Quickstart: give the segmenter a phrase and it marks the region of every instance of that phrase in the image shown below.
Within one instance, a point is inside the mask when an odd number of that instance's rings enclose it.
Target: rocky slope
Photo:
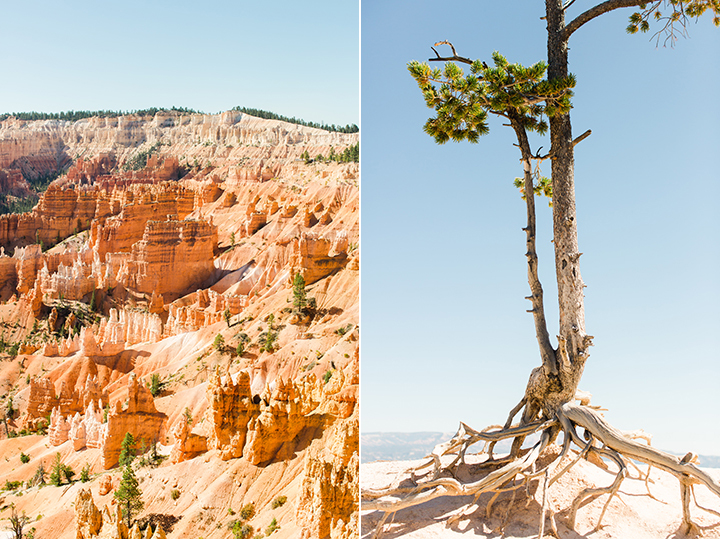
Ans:
[[[0,488],[0,517],[8,517],[10,504],[32,517],[37,537],[135,537],[141,530],[122,530],[111,502],[123,471],[117,466],[122,441],[128,431],[135,437],[140,455],[135,464],[145,506],[137,522],[169,537],[228,537],[241,508],[253,503],[254,515],[244,522],[262,534],[275,518],[277,537],[355,537],[358,527],[358,312],[359,228],[358,163],[304,160],[300,156],[336,154],[357,143],[358,135],[334,133],[231,112],[218,115],[159,113],[153,117],[93,118],[76,122],[7,120],[0,123],[0,172],[17,181],[4,192],[21,192],[23,178],[66,170],[45,192],[32,213],[0,216],[0,411]],[[56,454],[76,472],[73,483],[56,487],[31,484],[40,462],[49,472]],[[91,481],[78,482],[79,471],[89,464]]]

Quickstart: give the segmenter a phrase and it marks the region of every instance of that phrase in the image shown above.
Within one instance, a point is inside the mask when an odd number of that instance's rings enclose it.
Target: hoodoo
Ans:
[[[0,453],[0,481],[15,487],[15,508],[32,517],[37,537],[225,537],[238,523],[282,537],[355,537],[358,529],[358,316],[359,250],[358,135],[257,118],[235,110],[214,116],[162,110],[153,116],[130,115],[74,121],[6,119],[0,123],[0,190],[15,197],[28,196],[31,173],[57,176],[29,213],[0,215],[0,380]]]

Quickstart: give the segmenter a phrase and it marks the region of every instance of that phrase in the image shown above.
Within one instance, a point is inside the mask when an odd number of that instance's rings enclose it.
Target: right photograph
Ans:
[[[720,537],[720,390],[720,246],[716,192],[720,184],[716,160],[720,143],[720,6],[713,1],[447,2],[366,0],[362,5],[362,88],[361,449],[361,538],[416,537],[595,538]]]

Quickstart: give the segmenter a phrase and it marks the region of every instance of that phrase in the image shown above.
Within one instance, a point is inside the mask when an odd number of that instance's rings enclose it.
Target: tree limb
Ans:
[[[453,56],[451,57],[441,57],[435,48],[431,46],[431,48],[436,55],[436,58],[431,58],[427,61],[457,61],[471,65],[475,62],[467,58],[458,56],[454,47],[449,41],[441,41],[434,44],[434,46],[444,45],[448,45],[452,48]]]
[[[589,408],[568,403],[562,406],[562,414],[569,418],[572,422],[588,430],[606,446],[630,458],[661,468],[678,477],[686,475],[705,485],[714,493],[720,497],[720,483],[690,462],[683,462],[678,458],[646,445],[636,442],[625,437],[623,433],[608,424],[601,415]]]
[[[592,133],[592,131],[588,129],[587,131],[575,138],[572,142],[573,147],[583,140],[590,136]],[[554,152],[550,151],[549,153],[543,156],[533,156],[533,159],[537,159],[541,161],[550,158],[554,158]]]
[[[565,27],[562,32],[561,39],[566,42],[573,33],[587,22],[605,13],[621,8],[638,6],[649,3],[647,1],[643,2],[639,0],[608,0],[591,8],[578,16]]]
[[[532,294],[530,298],[537,339],[542,360],[542,364],[546,374],[556,375],[558,371],[556,355],[551,343],[544,314],[543,291],[539,278],[538,267],[538,259],[536,249],[536,220],[534,198],[534,188],[530,161],[533,156],[529,144],[526,131],[522,124],[519,116],[513,108],[507,113],[516,134],[521,151],[524,171],[524,191],[527,210],[527,225],[525,229],[527,249],[526,253],[528,270],[528,280]]]

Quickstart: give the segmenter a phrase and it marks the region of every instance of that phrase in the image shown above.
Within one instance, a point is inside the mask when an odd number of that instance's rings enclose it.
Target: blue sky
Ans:
[[[238,1],[163,1],[133,0],[119,2],[76,0],[65,2],[31,0],[3,3],[3,30],[0,34],[0,69],[4,74],[0,92],[0,111],[128,110],[155,107],[181,106],[212,113],[227,110],[237,105],[262,109],[311,121],[340,124],[359,123],[359,12],[357,0],[315,0],[306,3],[283,0],[260,2]]]
[[[545,59],[545,29],[542,2],[434,2],[410,0],[364,0],[362,6],[362,274],[361,427],[363,431],[454,431],[460,419],[475,427],[503,423],[510,408],[521,398],[529,371],[540,362],[529,308],[524,246],[525,207],[511,181],[522,174],[511,130],[495,122],[477,145],[451,143],[439,147],[421,129],[430,112],[405,67],[409,60],[428,60],[433,42],[450,40],[461,55],[488,60],[496,49],[510,60],[528,64]],[[621,10],[587,23],[570,41],[570,69],[578,79],[572,119],[575,136],[591,128],[594,134],[576,147],[576,180],[581,269],[586,285],[586,330],[596,338],[581,387],[593,394],[593,402],[609,409],[605,416],[620,429],[642,428],[654,435],[655,447],[720,455],[720,351],[720,219],[714,194],[720,183],[716,157],[720,148],[720,32],[708,18],[689,24],[689,39],[680,38],[674,48],[657,47],[648,34],[626,35],[628,10]],[[539,201],[538,232],[540,269],[551,336],[558,332],[550,212],[544,201]],[[577,2],[571,9],[570,19],[593,3]],[[536,138],[532,144],[549,149],[549,140]]]

